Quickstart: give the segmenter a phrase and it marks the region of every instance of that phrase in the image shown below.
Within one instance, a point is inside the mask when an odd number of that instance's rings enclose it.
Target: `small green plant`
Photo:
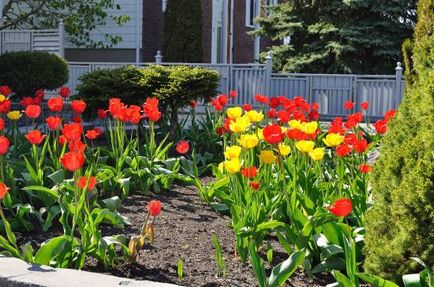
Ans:
[[[218,237],[215,235],[212,236],[212,240],[215,250],[216,261],[217,267],[217,276],[222,277],[226,277],[226,267],[223,256],[222,255],[222,251],[220,243]]]
[[[177,273],[179,281],[182,282],[184,274],[184,267],[182,259],[179,256],[177,264]]]

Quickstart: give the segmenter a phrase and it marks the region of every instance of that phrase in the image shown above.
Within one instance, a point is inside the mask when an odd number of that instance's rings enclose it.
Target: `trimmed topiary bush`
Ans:
[[[64,59],[57,55],[39,51],[27,51],[25,52],[13,52],[0,55],[0,84],[10,86],[13,90],[17,98],[21,98],[25,96],[33,96],[36,90],[40,89],[53,90],[63,86],[68,80],[68,64]]]
[[[178,113],[179,109],[188,106],[192,100],[198,101],[210,97],[214,97],[217,93],[220,77],[218,72],[204,68],[188,66],[166,66],[153,65],[143,68],[138,68],[134,66],[127,66],[120,68],[109,70],[98,70],[84,75],[80,78],[81,84],[77,87],[78,93],[75,98],[84,99],[87,103],[88,107],[86,116],[95,118],[97,109],[102,108],[107,108],[109,98],[121,98],[124,103],[129,104],[142,104],[147,97],[157,97],[160,101],[160,105],[163,111],[170,112],[171,126],[172,132],[176,128],[178,120]]]
[[[167,69],[161,66],[151,66],[145,69],[139,68],[135,66],[124,66],[116,69],[101,69],[85,74],[80,77],[80,83],[77,87],[78,94],[74,98],[84,99],[88,107],[85,116],[91,118],[96,116],[96,110],[100,108],[108,109],[109,98],[120,98],[125,104],[134,104],[138,105],[143,104],[146,98],[151,96],[159,89],[167,84],[168,74]]]
[[[407,66],[413,59],[412,67],[406,66],[406,70],[411,72],[406,74],[408,79],[405,97],[396,117],[392,120],[381,150],[381,155],[374,168],[373,176],[374,206],[366,215],[366,229],[365,250],[366,256],[365,267],[367,271],[395,281],[400,283],[402,275],[414,271],[419,267],[409,257],[419,257],[429,266],[434,266],[434,28],[434,0],[421,0],[418,4],[418,20],[413,45],[406,43],[404,49],[407,53],[411,51],[413,56],[407,54],[405,58]]]

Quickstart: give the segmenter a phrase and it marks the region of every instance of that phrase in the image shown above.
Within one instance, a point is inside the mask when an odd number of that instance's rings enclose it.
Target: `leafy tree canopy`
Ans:
[[[119,35],[103,34],[106,42],[92,40],[89,33],[94,30],[99,26],[106,25],[109,21],[121,25],[129,21],[129,17],[125,15],[108,15],[107,10],[120,10],[121,6],[112,0],[4,0],[2,14],[3,21],[0,25],[0,30],[9,29],[48,29],[58,27],[60,19],[64,19],[65,29],[71,38],[71,42],[78,47],[83,46],[90,48],[112,47],[121,41],[122,37]]]
[[[271,48],[275,59],[275,69],[281,71],[304,72],[339,73],[391,73],[401,57],[400,50],[402,42],[412,34],[415,18],[415,6],[416,0],[396,0],[392,1],[372,0],[289,0],[271,8],[271,12],[266,16],[256,19],[260,25],[258,35],[267,36],[279,42],[286,37],[290,37],[290,43],[286,45],[277,45]]]

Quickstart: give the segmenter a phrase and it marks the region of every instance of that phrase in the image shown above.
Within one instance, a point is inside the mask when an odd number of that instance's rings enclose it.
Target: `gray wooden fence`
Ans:
[[[64,46],[63,42],[64,36],[64,23],[61,21],[58,29],[42,30],[4,30],[0,31],[0,55],[8,52],[29,51],[44,51],[58,54],[64,57]]]
[[[368,101],[370,105],[367,115],[373,118],[380,117],[388,110],[399,106],[402,98],[404,86],[401,63],[397,64],[394,75],[362,75],[340,74],[315,74],[293,73],[272,73],[272,58],[269,54],[265,64],[202,64],[181,63],[188,65],[204,67],[218,71],[221,75],[220,86],[220,93],[227,93],[231,90],[238,90],[238,96],[232,104],[237,105],[248,103],[255,105],[254,96],[258,94],[264,94],[270,96],[284,96],[290,98],[298,96],[303,96],[311,102],[318,102],[320,106],[320,114],[326,117],[342,116],[348,113],[342,108],[345,101],[350,100],[358,104],[364,101]],[[162,63],[160,54],[157,54],[155,63],[99,63],[69,62],[70,74],[68,85],[74,91],[79,83],[79,77],[84,74],[99,69],[108,69],[120,67],[124,65],[133,65],[145,67],[153,64],[170,65],[180,65],[180,63]]]

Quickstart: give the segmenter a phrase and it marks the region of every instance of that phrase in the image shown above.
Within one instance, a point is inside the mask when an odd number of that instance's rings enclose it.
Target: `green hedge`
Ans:
[[[114,97],[121,98],[126,104],[142,104],[147,97],[157,97],[160,101],[163,111],[170,112],[171,122],[174,129],[177,123],[178,110],[189,105],[193,99],[199,101],[205,98],[216,96],[220,78],[219,73],[213,70],[203,68],[187,66],[167,66],[151,65],[151,66],[140,68],[133,66],[127,66],[115,69],[107,70],[98,70],[84,75],[80,78],[81,84],[77,87],[78,93],[75,97],[86,100],[88,106],[86,115],[89,117],[95,117],[97,108],[107,108],[109,99]]]
[[[10,86],[18,98],[22,98],[24,96],[33,96],[35,91],[39,89],[44,89],[51,90],[56,89],[64,85],[68,80],[68,65],[66,61],[59,56],[45,52],[37,51],[28,51],[24,52],[13,52],[0,55],[0,85],[6,85]]]
[[[406,69],[407,87],[403,102],[398,111],[396,118],[392,120],[381,151],[381,155],[374,167],[373,179],[374,207],[366,214],[365,267],[367,271],[395,281],[402,284],[401,275],[415,271],[420,267],[409,257],[419,257],[429,266],[434,266],[434,135],[434,29],[434,0],[421,0],[418,4],[418,20],[413,44],[406,42],[404,46]]]

